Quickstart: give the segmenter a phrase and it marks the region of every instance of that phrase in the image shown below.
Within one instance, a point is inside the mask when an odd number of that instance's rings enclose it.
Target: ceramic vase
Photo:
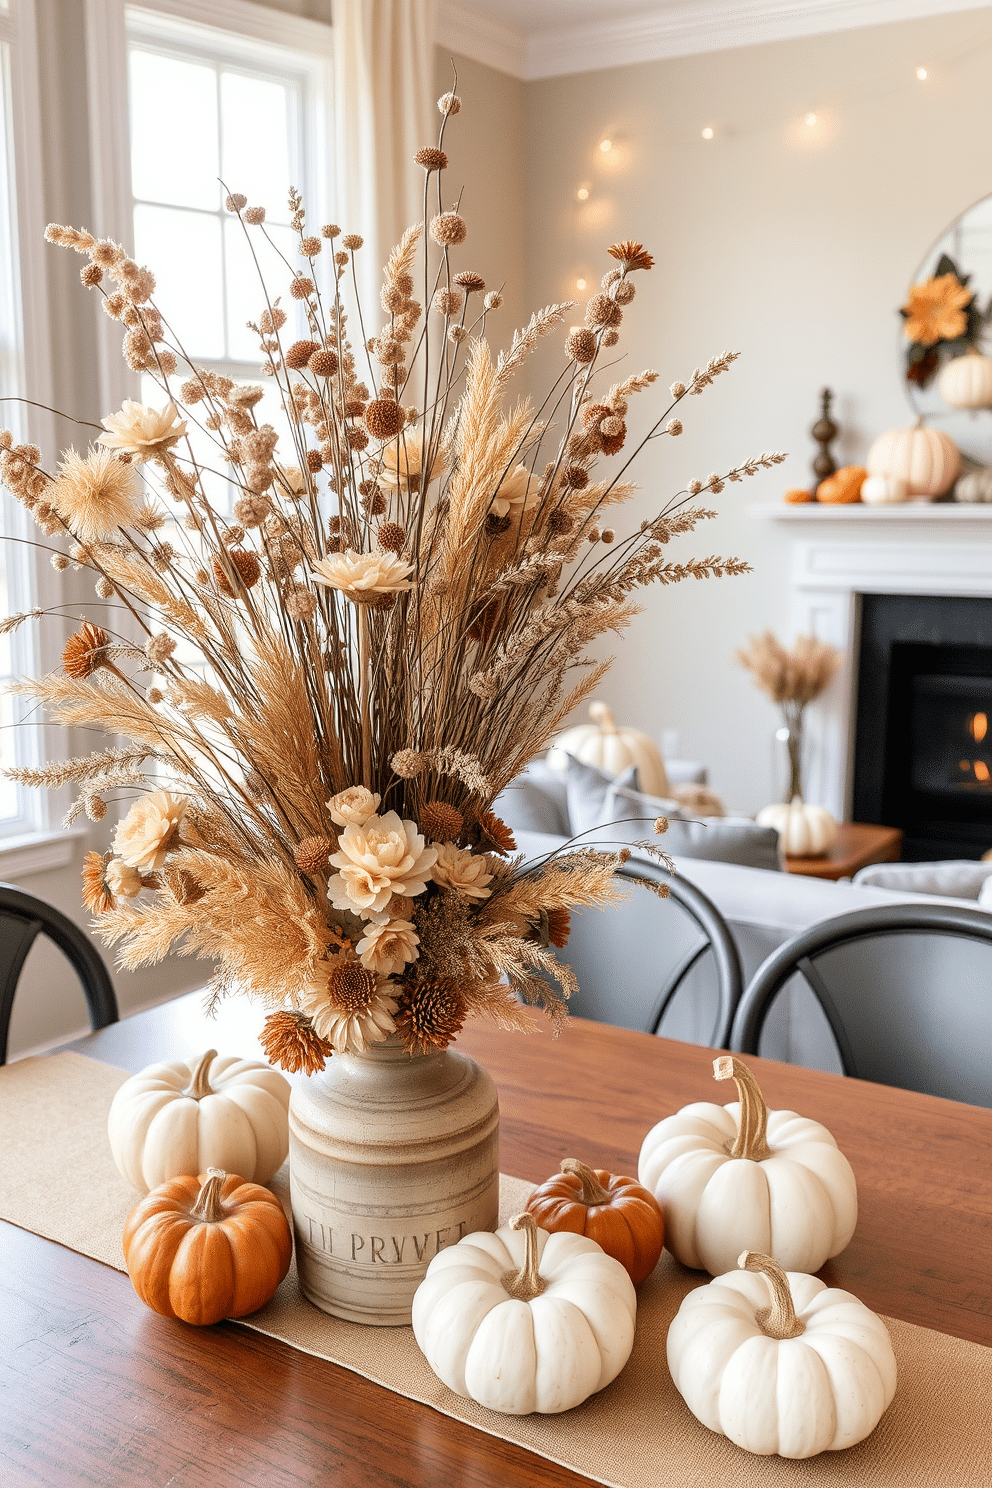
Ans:
[[[495,1086],[482,1067],[453,1049],[411,1057],[396,1034],[362,1054],[335,1055],[322,1073],[293,1085],[289,1114],[291,1191],[299,1284],[306,1298],[326,1312],[349,1321],[389,1326],[410,1324],[413,1296],[435,1254],[471,1232],[497,1228],[499,1195],[498,1104]]]

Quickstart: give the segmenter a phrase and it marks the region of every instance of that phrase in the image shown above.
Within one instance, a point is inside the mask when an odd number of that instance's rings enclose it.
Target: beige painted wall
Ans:
[[[657,256],[656,269],[642,276],[621,340],[625,371],[653,365],[666,385],[726,346],[742,351],[740,363],[702,397],[686,401],[684,437],[652,447],[638,468],[644,492],[630,515],[644,517],[688,478],[728,467],[752,451],[779,448],[793,452],[786,467],[725,491],[717,500],[721,516],[678,545],[678,552],[739,553],[755,567],[752,576],[653,592],[623,643],[603,694],[624,718],[658,736],[665,727],[680,730],[683,752],[710,764],[712,785],[735,805],[754,810],[771,797],[775,710],[728,659],[748,632],[788,626],[789,538],[783,529],[744,514],[749,503],[776,501],[786,485],[807,484],[818,389],[827,383],[838,392],[844,459],[861,457],[873,435],[908,418],[897,368],[897,309],[920,258],[946,223],[973,200],[992,191],[992,138],[988,125],[992,8],[977,12],[537,82],[528,86],[527,146],[530,160],[527,253],[531,302],[574,296],[579,272],[594,286],[606,263],[605,246],[618,237],[641,238]],[[801,121],[810,109],[823,121],[813,130]],[[591,189],[583,208],[574,193],[582,183]],[[604,136],[615,142],[607,157],[596,148]],[[914,78],[920,63],[931,70],[926,84]],[[709,124],[718,136],[707,144],[700,131]]]

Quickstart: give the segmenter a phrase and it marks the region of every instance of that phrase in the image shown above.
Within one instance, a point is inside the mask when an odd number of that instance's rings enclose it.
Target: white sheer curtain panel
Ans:
[[[335,113],[336,127],[336,209],[343,231],[361,233],[366,242],[356,261],[363,305],[377,305],[382,264],[405,228],[422,216],[423,172],[412,163],[416,150],[435,141],[440,118],[434,106],[434,46],[437,0],[334,0]]]

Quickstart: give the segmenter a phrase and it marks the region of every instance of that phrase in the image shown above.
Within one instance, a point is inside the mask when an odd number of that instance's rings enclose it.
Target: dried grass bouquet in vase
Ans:
[[[786,744],[790,775],[783,802],[769,805],[758,814],[757,823],[778,829],[782,849],[791,856],[820,856],[826,852],[837,836],[837,822],[825,807],[805,803],[802,782],[804,709],[824,691],[838,670],[842,658],[836,648],[809,635],[799,635],[789,650],[772,633],[767,631],[736,651],[736,660],[751,673],[756,685],[781,707],[784,725],[775,736]]]
[[[459,99],[445,96],[438,145],[417,153],[425,177],[424,220],[406,232],[384,268],[379,307],[357,305],[352,286],[361,238],[307,223],[299,194],[289,195],[299,257],[279,287],[261,283],[255,315],[263,380],[245,386],[190,363],[155,298],[155,277],[113,242],[54,225],[48,238],[83,255],[82,277],[122,327],[125,360],[162,389],[158,408],[124,403],[87,451],[67,451],[54,474],[41,469],[39,450],[1,436],[0,475],[52,542],[55,565],[91,572],[107,618],[83,623],[65,648],[63,671],[19,686],[63,725],[105,729],[114,747],[15,777],[35,785],[75,784],[78,811],[98,821],[111,798],[133,798],[107,853],[87,856],[83,891],[98,933],[132,969],[179,952],[215,961],[209,1000],[244,993],[268,1009],[262,1041],[272,1061],[310,1077],[296,1081],[291,1111],[291,1162],[298,1268],[304,1292],[326,1310],[372,1322],[408,1322],[411,1296],[435,1250],[497,1220],[497,1102],[487,1075],[448,1047],[468,1017],[487,1016],[508,1030],[531,1026],[524,1003],[540,1004],[558,1027],[575,977],[553,952],[567,942],[571,909],[613,902],[618,854],[574,844],[540,861],[523,861],[492,802],[598,684],[607,666],[588,660],[591,643],[630,622],[641,586],[744,571],[738,559],[668,557],[667,544],[712,514],[691,499],[781,460],[773,453],[687,486],[653,519],[620,537],[611,515],[630,495],[627,405],[658,380],[653,370],[611,379],[620,324],[652,259],[637,242],[619,242],[580,329],[563,330],[569,304],[542,308],[497,356],[486,334],[501,297],[456,258],[469,228],[444,187],[444,131]],[[541,337],[561,336],[563,357],[555,382],[536,407],[513,386]],[[731,366],[730,352],[676,385],[642,444],[682,432],[673,408]],[[252,244],[268,236],[263,209],[232,193],[226,202]],[[282,435],[262,403],[280,408]]]

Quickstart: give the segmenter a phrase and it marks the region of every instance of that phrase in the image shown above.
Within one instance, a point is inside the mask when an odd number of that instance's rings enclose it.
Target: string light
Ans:
[[[603,139],[600,143],[599,148],[601,152],[607,153],[612,150],[613,145],[611,139]]]
[[[805,114],[805,124],[809,127],[814,127],[818,121],[818,116],[813,112]]]
[[[583,292],[587,287],[587,283],[586,279],[581,277],[576,280],[576,289]]]
[[[702,129],[701,133],[704,140],[712,140],[714,137],[714,131],[712,127],[707,126]]]
[[[915,71],[916,78],[920,81],[925,81],[928,76],[928,72],[926,68],[922,66],[918,66]]]
[[[577,192],[577,198],[581,201],[586,201],[589,197],[589,190],[585,187],[580,187]]]

